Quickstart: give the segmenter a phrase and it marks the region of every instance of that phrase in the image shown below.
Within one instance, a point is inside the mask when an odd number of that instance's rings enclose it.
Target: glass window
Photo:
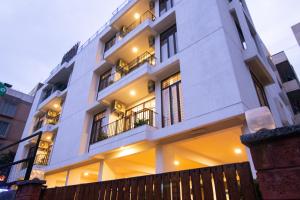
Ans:
[[[251,73],[252,77],[255,87],[258,97],[259,101],[261,105],[261,106],[265,106],[269,107],[269,106],[265,92],[264,87],[255,76],[253,73]]]
[[[104,52],[108,51],[115,43],[116,41],[116,35],[114,36],[109,40],[105,43],[105,45]]]
[[[17,104],[9,101],[3,100],[5,101],[1,101],[0,104],[0,114],[3,115],[11,117],[14,117],[16,113],[17,109]]]
[[[182,103],[183,96],[182,98],[181,80],[180,73],[176,73],[178,74],[173,75],[162,82],[162,121],[163,127],[171,125],[182,121],[183,115],[182,116],[183,110],[183,101]]]
[[[162,15],[172,8],[173,7],[173,3],[172,0],[160,0],[159,3],[159,7],[160,15]]]
[[[9,123],[4,121],[0,121],[0,137],[6,137],[7,132],[9,127]]]
[[[177,30],[176,25],[171,26],[168,30],[161,34],[160,38],[161,50],[161,62],[165,61],[166,60],[177,53],[178,44],[177,43]]]
[[[111,70],[110,70],[106,72],[100,76],[99,86],[98,88],[98,92],[109,86],[111,82],[112,78],[111,74]]]
[[[92,144],[98,141],[100,137],[104,137],[103,133],[104,134],[105,134],[103,130],[102,130],[105,120],[104,122],[106,115],[106,111],[103,111],[99,113],[94,116],[94,118],[92,128],[92,132],[90,140],[91,145]]]

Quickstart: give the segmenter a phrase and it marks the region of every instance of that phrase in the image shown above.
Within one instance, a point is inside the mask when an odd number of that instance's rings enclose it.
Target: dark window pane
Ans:
[[[0,121],[0,137],[5,137],[6,136],[9,125],[9,123],[8,122]]]

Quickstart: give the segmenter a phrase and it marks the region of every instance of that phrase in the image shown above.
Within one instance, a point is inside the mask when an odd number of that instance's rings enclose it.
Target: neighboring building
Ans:
[[[116,11],[108,23],[81,47],[75,46],[65,55],[61,64],[53,70],[43,86],[37,93],[23,135],[25,137],[40,131],[44,133],[36,159],[33,176],[47,179],[48,187],[77,184],[201,167],[251,160],[247,149],[240,143],[240,136],[249,132],[245,120],[245,112],[265,105],[270,108],[277,127],[293,123],[293,115],[290,111],[290,106],[285,101],[268,52],[256,31],[246,5],[244,1],[230,0],[190,0],[186,1],[176,0],[130,0]],[[27,156],[31,147],[29,143],[19,147],[16,160]],[[10,181],[22,178],[24,171],[22,167],[16,166],[10,176]]]
[[[8,88],[7,92],[4,96],[0,96],[0,148],[15,142],[21,139],[22,134],[29,114],[33,100],[33,96],[28,95],[10,88]]]
[[[283,89],[285,92],[289,100],[290,104],[295,116],[295,123],[298,124],[300,123],[300,86],[298,78],[295,71],[293,67],[290,63],[285,53],[281,52],[272,56],[272,60],[275,66],[276,66],[276,70],[275,71],[279,78],[282,83]]]
[[[292,27],[292,29],[293,31],[297,41],[300,46],[300,23],[297,24]]]

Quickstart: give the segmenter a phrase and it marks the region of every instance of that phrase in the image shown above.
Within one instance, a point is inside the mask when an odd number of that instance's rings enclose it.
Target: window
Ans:
[[[162,15],[172,8],[173,7],[173,3],[172,0],[160,0],[159,3],[159,9],[160,15]]]
[[[100,78],[98,92],[102,90],[110,85],[110,81],[112,80],[111,76],[112,78],[111,74],[111,70],[110,70],[106,72],[100,76]]]
[[[259,101],[261,105],[261,106],[265,106],[269,107],[269,106],[265,92],[264,87],[259,81],[253,73],[251,73],[251,74],[255,87],[258,97]]]
[[[163,127],[171,125],[182,121],[183,115],[183,103],[182,90],[180,73],[176,73],[178,74],[173,75],[162,82],[162,123]]]
[[[9,123],[4,121],[0,121],[0,137],[6,137],[7,132],[9,127]]]
[[[16,113],[17,109],[17,104],[6,100],[2,101],[0,103],[0,114],[3,115],[10,117],[14,117]]]
[[[294,114],[299,114],[300,112],[300,90],[294,90],[296,91],[288,92],[287,95],[290,101]]]
[[[107,51],[115,44],[116,40],[116,36],[113,36],[110,40],[105,43],[104,53],[105,52]]]
[[[102,111],[94,116],[92,128],[92,132],[90,140],[91,145],[92,144],[98,141],[99,141],[99,137],[106,137],[102,134],[104,134],[104,131],[102,129],[105,122],[104,120],[105,120],[106,115],[106,111]]]
[[[178,44],[177,43],[177,30],[176,25],[171,26],[168,30],[161,34],[160,39],[160,43],[161,49],[160,47],[161,55],[161,62],[165,61],[166,60],[177,53]]]
[[[293,68],[288,61],[284,61],[284,62],[277,64],[276,67],[278,71],[280,77],[283,83],[294,80],[298,79],[297,78],[293,69]]]
[[[232,17],[238,33],[239,37],[240,40],[242,45],[243,49],[247,49],[247,46],[244,35],[239,22],[237,17],[236,13],[232,13]]]

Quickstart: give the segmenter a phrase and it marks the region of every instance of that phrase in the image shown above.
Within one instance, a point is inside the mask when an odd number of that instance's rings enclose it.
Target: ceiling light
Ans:
[[[59,108],[59,103],[58,105],[57,103],[52,106],[55,108]]]
[[[87,176],[90,174],[88,172],[83,172],[85,173],[82,175]]]
[[[128,93],[132,96],[136,96],[136,91],[134,90],[132,90]]]
[[[235,154],[242,154],[242,150],[239,148],[235,148],[234,151]]]
[[[175,166],[177,166],[181,163],[177,160],[175,160],[174,163]]]
[[[138,52],[138,48],[137,47],[133,47],[132,50],[133,53],[137,53]]]
[[[134,16],[135,19],[139,19],[140,18],[140,14],[139,13],[135,13]]]
[[[47,140],[51,140],[51,136],[47,136],[46,138]]]

